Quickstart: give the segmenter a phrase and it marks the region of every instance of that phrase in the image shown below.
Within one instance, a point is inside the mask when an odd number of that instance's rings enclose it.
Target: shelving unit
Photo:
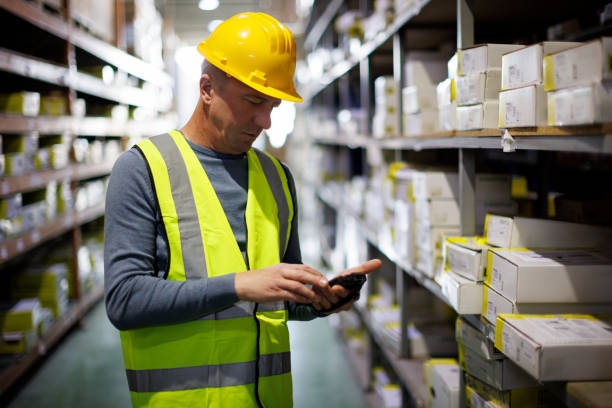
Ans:
[[[51,135],[68,135],[71,144],[78,136],[101,141],[119,140],[126,147],[128,140],[159,133],[176,126],[176,116],[172,110],[172,77],[162,70],[98,38],[78,27],[73,18],[70,2],[63,2],[57,13],[43,7],[42,3],[23,0],[0,0],[0,11],[5,27],[19,27],[19,34],[12,40],[4,40],[0,46],[0,74],[4,78],[2,92],[6,93],[24,90],[59,95],[65,99],[66,112],[60,116],[29,116],[0,112],[0,133],[4,135],[37,132],[41,138]],[[19,273],[13,266],[23,255],[64,234],[70,240],[73,257],[71,267],[74,271],[73,283],[78,284],[79,273],[76,255],[81,243],[81,227],[104,216],[104,197],[100,196],[97,202],[79,210],[69,209],[40,226],[0,241],[0,267],[12,266],[6,273]],[[100,285],[83,294],[77,285],[75,298],[71,301],[68,312],[57,319],[48,333],[30,350],[13,358],[10,364],[0,369],[0,401],[11,392],[13,386],[63,338],[103,296],[103,287]],[[0,177],[0,198],[41,189],[51,182],[69,181],[74,195],[80,182],[107,176],[111,171],[115,157],[105,157],[103,161],[77,163],[71,159],[67,167]],[[92,115],[88,108],[97,104],[105,108],[122,105],[127,109],[145,108],[154,116],[149,121]],[[109,65],[122,74],[123,81],[108,83],[80,68],[93,65]],[[86,100],[86,112],[77,112],[75,103],[77,96]]]
[[[429,49],[439,47],[439,36],[433,35],[421,43],[410,36],[420,30],[442,31],[452,27],[458,49],[478,43],[508,43],[517,41],[528,45],[544,40],[542,28],[584,14],[584,8],[574,4],[520,1],[512,4],[495,4],[462,0],[416,0],[370,41],[363,42],[357,51],[345,51],[345,59],[326,66],[322,76],[313,78],[298,91],[306,97],[301,112],[307,118],[301,131],[297,131],[295,145],[296,157],[323,151],[336,158],[335,169],[345,177],[370,175],[370,156],[383,157],[386,162],[439,155],[447,161],[456,151],[455,164],[459,177],[460,193],[461,235],[475,235],[476,230],[474,189],[477,169],[484,161],[501,159],[497,166],[519,167],[528,161],[537,184],[538,196],[545,197],[550,190],[550,174],[555,171],[550,161],[554,155],[570,154],[603,157],[595,163],[609,163],[603,155],[612,154],[612,128],[609,124],[593,126],[513,129],[486,129],[474,131],[452,131],[408,137],[377,139],[372,136],[373,100],[373,81],[377,75],[392,75],[399,84],[403,83],[403,53],[410,50]],[[358,234],[387,259],[396,269],[396,283],[401,293],[405,275],[445,302],[449,303],[436,282],[416,269],[408,260],[403,258],[361,219],[343,193],[318,185],[322,180],[313,180],[312,169],[318,167],[311,162],[302,170],[304,191],[319,201],[325,211],[316,214],[332,224],[341,216],[352,218],[358,226]],[[427,393],[422,384],[422,361],[409,359],[390,350],[371,323],[368,311],[360,307],[355,307],[374,347],[396,374],[404,391],[403,407],[426,406]],[[367,16],[374,3],[367,1],[350,2],[347,6],[331,0],[321,7],[304,45],[308,53],[316,46],[343,49],[333,23],[335,17],[346,11],[359,9]],[[547,387],[567,406],[583,407],[575,390],[593,385],[593,383],[546,383]],[[339,111],[358,109],[363,115],[353,119],[359,130],[348,135],[339,131],[336,115]],[[489,338],[494,338],[494,329],[475,316],[464,316]],[[579,41],[610,34],[610,26],[595,30],[585,29]],[[332,265],[330,244],[325,242],[324,263]],[[406,342],[406,322],[401,321],[402,351]],[[540,213],[546,208],[546,198],[541,198],[536,210]],[[553,14],[545,11],[555,4],[559,6]],[[340,176],[335,173],[324,176],[336,181]],[[401,309],[405,307],[400,294],[397,301]],[[341,160],[349,157],[350,166]],[[534,27],[539,27],[538,33],[530,32]],[[511,152],[519,152],[515,160]],[[401,101],[397,111],[401,112]],[[319,126],[319,116],[323,126]]]

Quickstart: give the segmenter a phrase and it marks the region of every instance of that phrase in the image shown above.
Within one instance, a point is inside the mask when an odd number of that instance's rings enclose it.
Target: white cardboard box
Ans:
[[[525,47],[523,45],[507,44],[480,44],[458,51],[458,72],[461,76],[484,72],[494,69],[501,69],[502,61],[502,54]]]
[[[399,84],[395,81],[393,76],[379,76],[374,80],[375,104],[378,106],[390,107],[396,109],[398,106],[399,99],[398,95],[399,91]]]
[[[547,122],[547,104],[546,93],[542,85],[532,85],[525,87],[507,90],[499,93],[499,106],[498,127],[503,128],[546,126]]]
[[[424,85],[422,86],[409,86],[402,89],[402,99],[403,103],[402,107],[403,113],[408,114],[420,112],[418,111],[437,109],[437,85]]]
[[[430,407],[435,408],[460,408],[460,378],[461,372],[458,364],[453,365],[443,364],[433,365],[432,380],[432,391],[430,391],[431,401]]]
[[[458,77],[455,81],[457,105],[470,105],[482,103],[488,100],[496,100],[501,87],[501,70],[495,69],[483,73],[479,73]]]
[[[457,106],[456,110],[457,118],[457,130],[497,129],[498,125],[499,107],[498,100],[486,100],[484,103],[470,106]]]
[[[482,283],[477,282],[466,279],[450,271],[446,273],[442,273],[438,279],[443,294],[448,300],[452,307],[456,310],[458,314],[480,314],[482,311]]]
[[[612,122],[612,83],[608,82],[604,82],[585,86],[573,87],[547,93],[548,101],[548,125],[553,126],[580,125]]]
[[[415,258],[416,258],[416,269],[432,279],[435,276],[442,264],[442,257],[434,253],[419,251],[417,247]]]
[[[588,42],[576,47],[548,55],[544,57],[544,83],[546,91],[550,91],[554,90],[600,82],[607,80],[612,78],[612,66],[610,66],[609,61],[612,56],[612,37],[602,37],[600,39]]]
[[[494,342],[491,340],[480,331],[474,327],[461,317],[458,317],[456,321],[455,333],[456,335],[456,341],[464,346],[464,347],[469,348],[486,360],[501,359],[505,357],[502,354],[494,348]]]
[[[482,315],[495,327],[497,315],[501,313],[528,314],[567,314],[571,313],[586,314],[612,313],[612,303],[529,303],[514,303],[488,286],[486,284],[483,288],[483,310]]]
[[[574,381],[609,380],[612,376],[612,324],[609,317],[599,319],[590,315],[528,315],[500,314],[497,321],[495,346],[532,376],[541,381]]]
[[[436,109],[431,109],[427,110],[423,110],[419,112],[411,114],[403,114],[403,134],[406,136],[416,136],[435,133],[439,131],[438,110]]]
[[[501,89],[505,90],[532,85],[539,85],[543,83],[543,57],[549,54],[559,52],[575,46],[582,45],[578,42],[553,42],[547,41],[528,46],[524,48],[507,53],[502,56],[501,83]]]
[[[459,75],[459,51],[458,51],[453,54],[453,56],[448,60],[447,65],[447,74],[449,79],[453,79],[458,77]]]
[[[415,240],[416,246],[421,250],[427,252],[436,252],[440,253],[442,249],[442,245],[439,242],[450,236],[456,236],[460,234],[460,229],[457,227],[438,227],[429,225],[425,223],[415,222],[415,234],[416,232]]]
[[[596,251],[563,249],[559,250],[534,250],[491,249],[489,253],[489,259],[486,282],[489,286],[511,301],[517,303],[611,303],[612,273],[612,259]]]
[[[457,129],[457,115],[456,111],[457,107],[456,101],[446,105],[439,106],[439,126],[442,131],[451,131]]]
[[[476,281],[484,281],[487,262],[487,254],[490,246],[486,245],[486,238],[482,237],[451,237],[446,239],[446,264],[453,272],[466,278]]]
[[[460,344],[458,344],[460,367],[470,375],[500,390],[505,390],[535,386],[538,385],[536,381],[518,366],[509,359],[489,360],[482,358],[479,354]]]
[[[485,234],[489,245],[505,248],[596,248],[609,249],[612,238],[612,228],[608,228],[584,224],[544,219],[521,217],[510,217],[488,214],[485,223]]]
[[[412,176],[413,188],[413,195],[415,199],[426,199],[435,198],[458,199],[458,176],[456,172],[438,171],[415,171]]]
[[[440,53],[428,51],[412,51],[406,54],[405,59],[404,70],[406,85],[435,85],[446,77],[446,64]]]
[[[438,198],[434,199],[417,199],[415,202],[415,216],[417,223],[424,224],[430,226],[435,226],[439,227],[444,226],[449,226],[458,227],[460,224],[460,217],[458,200],[453,199]]]
[[[440,108],[447,105],[451,104],[455,99],[455,79],[448,78],[438,83],[436,87],[437,105]]]
[[[384,138],[397,136],[399,134],[398,125],[398,120],[396,115],[385,112],[376,112],[373,117],[372,122],[372,128],[373,136],[377,138]]]

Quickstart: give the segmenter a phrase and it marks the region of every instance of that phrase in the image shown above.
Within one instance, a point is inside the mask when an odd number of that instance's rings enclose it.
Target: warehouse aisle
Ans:
[[[72,407],[81,406],[90,408],[125,407],[130,406],[118,335],[107,319],[102,301],[85,318],[83,327],[74,330],[59,346],[23,389],[10,404],[8,408],[28,408],[36,406],[57,407]],[[317,407],[322,408],[360,408],[366,406],[361,400],[361,393],[353,379],[352,373],[344,351],[327,321],[321,319],[311,322],[290,322],[292,346],[292,360],[294,384],[295,408]]]

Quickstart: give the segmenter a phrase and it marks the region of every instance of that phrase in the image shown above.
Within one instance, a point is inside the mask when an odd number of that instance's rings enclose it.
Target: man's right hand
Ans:
[[[339,300],[330,293],[327,279],[319,272],[309,266],[301,264],[288,264],[282,263],[262,269],[237,273],[235,277],[235,288],[239,299],[256,302],[269,302],[283,300],[305,303],[319,302],[328,303],[327,299],[323,299],[321,295],[317,294],[313,289],[319,288],[319,292],[331,297],[332,302]],[[312,289],[305,285],[312,285]]]

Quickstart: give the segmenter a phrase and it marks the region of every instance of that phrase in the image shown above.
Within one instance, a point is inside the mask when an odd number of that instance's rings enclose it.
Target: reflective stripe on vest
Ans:
[[[175,406],[257,406],[254,386],[257,381],[259,398],[264,407],[292,407],[289,343],[287,325],[288,313],[284,302],[255,304],[241,301],[227,308],[190,322],[125,331],[121,331],[122,347],[133,406],[146,407],[170,405]],[[170,250],[168,280],[213,278],[228,273],[239,273],[247,269],[246,265],[227,219],[210,181],[192,149],[178,130],[167,134],[156,136],[139,143],[138,147],[149,167]],[[279,263],[286,251],[293,214],[293,204],[284,170],[278,161],[265,153],[252,149],[247,153],[249,180],[245,217],[247,226],[247,255],[251,269],[259,269]]]

